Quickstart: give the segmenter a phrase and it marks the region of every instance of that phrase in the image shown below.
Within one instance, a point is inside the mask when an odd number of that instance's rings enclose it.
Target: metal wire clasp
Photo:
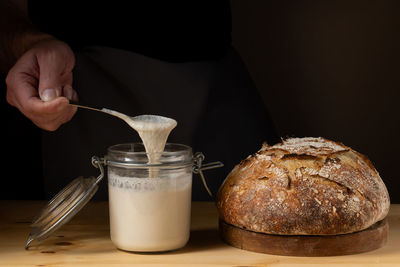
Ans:
[[[100,158],[96,156],[93,156],[91,159],[91,161],[92,165],[100,170],[100,174],[96,179],[95,184],[97,184],[103,179],[104,175],[104,170],[103,165],[105,165],[105,163],[104,158]]]
[[[204,176],[203,173],[204,170],[208,170],[216,168],[223,167],[223,163],[219,161],[203,164],[203,162],[205,158],[204,154],[200,152],[196,152],[193,157],[193,165],[192,169],[193,173],[198,174],[199,174],[202,180],[204,186],[211,198],[213,196],[212,193],[207,184]]]

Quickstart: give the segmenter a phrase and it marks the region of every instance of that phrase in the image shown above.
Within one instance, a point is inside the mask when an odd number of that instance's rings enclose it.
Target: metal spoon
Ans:
[[[137,128],[143,128],[143,123],[148,122],[161,123],[163,123],[159,125],[162,127],[167,127],[171,128],[171,131],[177,124],[177,122],[173,119],[161,116],[155,115],[141,115],[133,117],[127,115],[110,109],[105,108],[91,107],[73,102],[70,102],[70,105],[75,107],[87,109],[100,112],[106,113],[113,116],[117,117],[123,120],[129,125],[136,130],[140,130]]]
[[[72,106],[76,106],[75,107],[87,109],[95,111],[107,113],[107,114],[112,115],[118,117],[122,119],[121,116],[122,115],[128,117],[127,115],[108,109],[105,108],[91,107],[84,105],[73,102],[68,103]]]
[[[73,102],[68,103],[72,106],[79,107],[77,108],[82,108],[94,111],[102,112],[119,118],[123,120],[127,123],[132,127],[132,122],[134,121],[134,117],[131,117],[125,114],[109,109],[106,108],[92,107],[85,105],[80,104]]]

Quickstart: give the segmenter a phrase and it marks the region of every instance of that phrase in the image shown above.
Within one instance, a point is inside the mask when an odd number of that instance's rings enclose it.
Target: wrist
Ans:
[[[17,59],[34,46],[42,41],[55,40],[56,38],[51,35],[44,33],[36,31],[29,31],[31,32],[27,32],[21,33],[15,36],[12,48],[12,52],[15,58]]]
[[[2,59],[0,63],[0,73],[7,73],[11,67],[15,64],[20,57],[31,48],[37,44],[43,41],[50,40],[55,40],[56,38],[48,34],[37,31],[36,29],[19,27],[14,33],[6,33],[0,36],[0,58]]]

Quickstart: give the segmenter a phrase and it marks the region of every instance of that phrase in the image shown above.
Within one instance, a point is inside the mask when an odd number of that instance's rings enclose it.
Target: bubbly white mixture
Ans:
[[[125,176],[121,176],[109,170],[108,176],[109,182],[110,231],[112,241],[118,248],[130,251],[147,252],[164,251],[176,249],[183,247],[189,239],[190,227],[191,197],[192,176],[191,169],[178,170],[161,175],[158,168],[149,168],[149,178]],[[137,131],[144,145],[147,155],[149,164],[159,164],[168,137],[171,131],[178,124],[175,120],[161,116],[149,115],[144,115],[133,117],[108,109],[107,112],[120,118]]]
[[[186,244],[189,238],[190,230],[191,196],[191,174],[183,173],[178,177],[162,178],[145,178],[123,177],[117,175],[109,171],[109,194],[110,216],[110,227],[111,239],[116,246],[121,249],[131,251],[147,252],[158,251],[166,251],[181,248]]]

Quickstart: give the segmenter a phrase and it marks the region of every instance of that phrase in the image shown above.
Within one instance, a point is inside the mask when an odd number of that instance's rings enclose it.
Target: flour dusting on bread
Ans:
[[[329,235],[349,233],[362,230],[381,220],[387,215],[390,203],[387,190],[382,180],[370,161],[365,156],[342,144],[319,137],[307,137],[305,138],[289,138],[273,146],[264,143],[262,147],[258,152],[244,160],[233,169],[220,188],[217,198],[217,205],[221,219],[230,224],[257,232],[288,235]]]

